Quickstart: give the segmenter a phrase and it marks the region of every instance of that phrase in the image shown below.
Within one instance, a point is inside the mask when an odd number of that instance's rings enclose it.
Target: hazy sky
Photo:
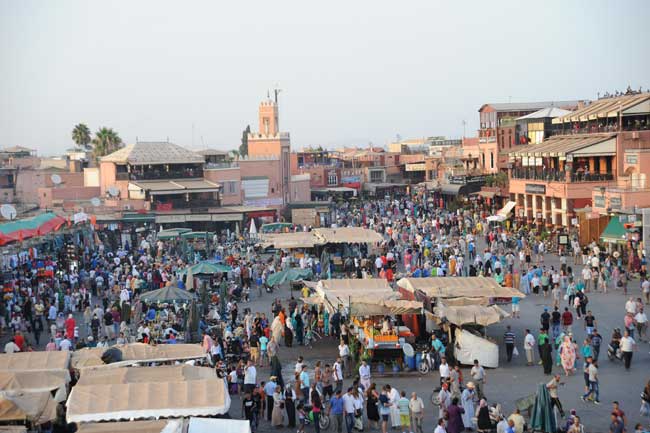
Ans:
[[[84,122],[94,131],[103,125],[116,129],[125,142],[166,139],[191,148],[194,123],[194,145],[229,149],[238,146],[242,129],[249,123],[256,129],[258,103],[277,82],[281,89],[281,130],[291,132],[293,149],[312,144],[329,146],[374,143],[382,146],[399,134],[404,138],[431,135],[462,136],[462,121],[466,119],[468,136],[476,133],[479,106],[487,102],[595,98],[598,91],[650,86],[650,1],[411,1],[242,1],[0,0],[0,147],[23,145],[35,148],[42,154],[56,154],[71,146],[70,131],[77,122]]]

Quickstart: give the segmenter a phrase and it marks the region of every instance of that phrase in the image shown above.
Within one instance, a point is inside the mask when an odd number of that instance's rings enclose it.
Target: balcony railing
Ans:
[[[240,167],[238,162],[222,162],[220,163],[209,163],[205,164],[205,169],[231,169]]]
[[[565,172],[556,170],[551,171],[547,170],[521,169],[512,169],[512,178],[519,179],[535,180],[546,181],[557,181],[562,182],[566,180]]]
[[[571,182],[595,182],[611,181],[615,178],[611,173],[598,173],[592,174],[580,173],[576,172],[571,174]]]
[[[514,169],[512,171],[512,178],[517,179],[535,180],[551,182],[566,182],[566,176],[564,171],[554,170]],[[612,181],[615,177],[609,173],[604,173],[588,174],[576,172],[571,174],[570,178],[572,182],[595,182]]]
[[[649,130],[650,128],[647,124],[643,124],[635,125],[637,124],[624,125],[623,128],[619,128],[618,124],[614,124],[599,126],[588,126],[576,128],[571,126],[569,123],[564,129],[556,129],[549,131],[549,136],[566,135],[600,133],[612,133],[622,131],[642,131]]]
[[[150,180],[173,179],[195,178],[199,178],[203,177],[203,168],[199,169],[171,170],[170,171],[160,170],[150,170],[143,172],[130,172],[130,180]]]
[[[160,211],[169,211],[177,209],[181,209],[204,210],[211,207],[218,207],[220,204],[219,200],[213,199],[190,199],[188,202],[184,199],[178,199],[176,200],[170,200],[163,202],[155,202],[154,205],[155,210]]]

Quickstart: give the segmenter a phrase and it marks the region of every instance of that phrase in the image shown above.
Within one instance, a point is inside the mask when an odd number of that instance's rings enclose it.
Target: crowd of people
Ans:
[[[252,239],[224,233],[215,237],[212,249],[188,259],[174,242],[157,240],[153,233],[113,247],[99,239],[93,247],[78,245],[78,260],[73,266],[61,257],[35,257],[5,274],[5,298],[0,304],[0,327],[10,335],[4,352],[40,350],[68,350],[138,341],[151,344],[190,341],[189,306],[181,304],[148,304],[139,297],[144,292],[166,286],[187,287],[183,270],[198,260],[211,259],[229,264],[233,270],[212,280],[198,327],[200,342],[228,383],[231,394],[241,394],[242,412],[255,432],[264,418],[275,427],[285,425],[301,432],[310,424],[319,432],[322,418],[330,419],[338,432],[375,428],[422,432],[424,419],[430,406],[416,393],[373,382],[369,364],[354,365],[350,339],[354,334],[345,310],[331,312],[325,306],[304,304],[298,299],[264,294],[270,274],[293,267],[311,268],[316,278],[333,278],[337,272],[334,263],[308,254],[299,259],[283,251],[270,256],[255,248]],[[554,364],[560,367],[566,380],[582,369],[585,383],[583,400],[600,404],[598,366],[604,336],[600,336],[589,298],[595,292],[630,294],[629,284],[639,278],[639,297],[626,298],[620,329],[615,329],[607,349],[629,369],[639,342],[646,342],[647,318],[643,309],[650,300],[650,288],[644,255],[630,247],[626,254],[606,253],[597,242],[582,246],[574,239],[571,245],[556,245],[532,227],[509,230],[503,225],[488,224],[489,207],[476,203],[455,211],[438,207],[423,192],[395,199],[382,199],[340,204],[333,218],[335,227],[364,226],[382,234],[383,242],[376,248],[355,245],[344,260],[342,273],[350,278],[383,278],[392,284],[400,276],[423,277],[486,276],[505,286],[514,287],[548,305],[541,312],[539,330],[527,329],[521,341],[509,326],[503,338],[508,363],[521,347],[530,366],[541,364],[544,374],[552,375]],[[506,416],[499,402],[488,402],[485,392],[486,372],[477,360],[465,381],[460,366],[448,364],[443,344],[432,344],[441,381],[436,397],[435,433],[469,430],[522,433],[526,422],[523,413],[516,409]],[[292,377],[284,378],[281,347],[308,349],[320,339],[337,348],[337,358],[311,362],[299,357]],[[561,377],[557,374],[546,384],[553,402],[563,420],[565,415],[558,393]],[[560,425],[571,433],[582,432],[579,418],[573,410]],[[251,299],[276,298],[256,312],[245,305]],[[520,298],[512,298],[512,325],[521,319]],[[559,264],[547,264],[551,250],[559,256]],[[258,371],[269,368],[268,380],[262,381]],[[37,269],[46,269],[51,278],[43,278]],[[626,422],[623,415],[611,423]]]

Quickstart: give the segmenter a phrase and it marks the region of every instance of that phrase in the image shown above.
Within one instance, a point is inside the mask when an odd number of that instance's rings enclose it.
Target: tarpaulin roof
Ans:
[[[211,368],[186,365],[175,365],[173,366],[137,367],[127,367],[111,369],[93,370],[82,370],[81,376],[76,386],[85,385],[122,384],[129,383],[166,382],[177,382],[215,378],[215,371]]]
[[[423,305],[422,302],[403,300],[378,300],[366,299],[368,300],[353,301],[350,306],[350,316],[381,316],[407,314],[422,314]]]
[[[10,372],[4,371],[0,373],[0,397],[10,396],[22,393],[35,393],[39,392],[50,393],[56,390],[55,401],[60,402],[64,401],[67,397],[66,376],[63,372],[42,372],[38,374],[31,372]]]
[[[321,245],[323,244],[322,240],[317,237],[314,232],[291,232],[289,233],[283,233],[279,234],[275,233],[264,233],[259,235],[260,240],[260,244],[264,249],[272,246],[278,249],[310,248],[312,248],[316,245]]]
[[[11,242],[46,234],[59,229],[62,225],[66,223],[65,219],[51,212],[47,212],[30,218],[0,224],[0,246]]]
[[[193,417],[190,418],[187,433],[211,433],[215,432],[224,433],[250,433],[250,422],[245,420],[227,419],[222,419],[200,418]]]
[[[78,350],[73,353],[71,363],[73,368],[77,369],[84,368],[112,368],[145,362],[165,362],[169,361],[198,359],[207,356],[201,346],[197,344],[166,344],[154,346],[140,343],[133,343],[125,345],[116,345],[111,348],[118,348],[122,353],[122,361],[110,364],[106,364],[100,359],[107,348],[86,348]]]
[[[74,386],[67,401],[67,422],[87,422],[110,421],[124,419],[159,418],[198,416],[213,416],[227,413],[230,407],[230,399],[223,379],[215,379],[180,382],[139,383],[123,384]]]
[[[165,433],[180,433],[182,430],[182,421],[178,420],[158,420],[154,421],[141,421],[119,422],[91,423],[83,423],[78,426],[77,433]]]
[[[293,281],[305,279],[313,277],[313,271],[309,268],[304,269],[298,268],[289,268],[289,269],[271,274],[267,279],[267,285],[271,286],[278,285],[282,284],[287,281]]]
[[[314,230],[318,237],[322,238],[324,243],[373,243],[382,242],[383,238],[380,234],[373,230],[357,227],[344,227],[340,228],[319,228]]]
[[[476,324],[486,326],[499,322],[504,318],[509,317],[509,314],[497,305],[487,306],[476,305],[456,306],[448,306],[440,304],[434,308],[435,316],[446,319],[450,322],[458,326],[469,324]]]
[[[38,392],[32,393],[26,392],[8,396],[0,397],[0,421],[22,421],[27,420],[39,424],[54,420],[56,416],[57,403],[49,392]]]
[[[193,293],[178,287],[169,286],[144,293],[139,296],[141,300],[152,303],[154,302],[159,303],[188,302],[196,298],[196,297]]]
[[[381,300],[395,299],[399,298],[399,294],[394,291],[385,279],[342,279],[320,280],[315,287],[316,294],[321,298],[324,304],[335,310],[340,305],[347,305],[353,302],[377,302]],[[309,288],[314,285],[308,285]]]
[[[463,297],[471,297],[506,298],[516,296],[522,298],[526,296],[517,290],[507,287],[501,287],[494,279],[485,277],[429,277],[427,278],[402,278],[396,283],[399,287],[412,292],[421,291],[428,297],[450,298]]]
[[[68,369],[70,362],[70,352],[66,351],[37,351],[35,352],[21,352],[10,354],[0,354],[0,371],[5,372],[61,372],[67,381],[70,379]]]

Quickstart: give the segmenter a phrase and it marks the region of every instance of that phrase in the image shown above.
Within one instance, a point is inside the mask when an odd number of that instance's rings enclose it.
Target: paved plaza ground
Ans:
[[[561,367],[554,366],[552,371],[562,373],[562,380],[567,384],[560,389],[559,396],[566,411],[575,408],[590,432],[608,432],[612,400],[618,400],[626,413],[632,429],[636,422],[649,422],[639,416],[640,394],[646,381],[650,378],[650,346],[646,343],[639,344],[633,358],[631,369],[626,372],[621,362],[610,362],[606,355],[606,345],[615,327],[623,327],[622,322],[626,297],[619,291],[612,291],[606,294],[591,292],[589,306],[597,320],[598,329],[604,340],[599,363],[601,406],[580,401],[584,384],[581,370],[575,375],[565,378]],[[527,367],[523,349],[524,330],[529,327],[536,336],[539,326],[539,318],[544,306],[550,306],[550,297],[545,299],[540,295],[531,295],[521,302],[521,319],[508,318],[499,324],[488,327],[488,336],[497,340],[500,348],[500,368],[487,370],[486,395],[489,403],[500,402],[508,415],[514,408],[516,400],[534,393],[538,383],[547,383],[552,376],[544,376],[541,365]],[[428,400],[435,384],[439,383],[439,374],[435,372],[425,376],[413,373],[373,378],[379,386],[388,383],[400,390],[417,392],[425,402],[427,413],[426,425],[432,427],[427,431],[433,431],[434,419],[438,413],[437,408],[433,409]],[[337,355],[337,342],[330,338],[317,342],[311,350],[304,347],[282,348],[280,353],[287,374],[283,374],[286,380],[298,356],[302,355],[311,367],[317,360],[332,363]],[[288,287],[269,295],[265,293],[261,299],[255,299],[245,306],[255,311],[264,311],[270,314],[270,303],[276,296],[286,300],[290,296]],[[512,363],[507,363],[502,337],[507,325],[511,325],[517,337],[516,344],[521,354],[513,359]],[[586,335],[581,321],[577,320],[573,327],[573,334],[580,345]],[[234,397],[231,413],[235,418],[240,412],[238,397]],[[630,281],[630,295],[639,295],[638,280]],[[557,265],[555,256],[547,255],[546,266]],[[265,380],[268,376],[268,369],[262,369],[258,374],[258,380]],[[268,423],[262,422],[261,431],[272,430]],[[469,376],[469,368],[462,368],[465,381]]]

